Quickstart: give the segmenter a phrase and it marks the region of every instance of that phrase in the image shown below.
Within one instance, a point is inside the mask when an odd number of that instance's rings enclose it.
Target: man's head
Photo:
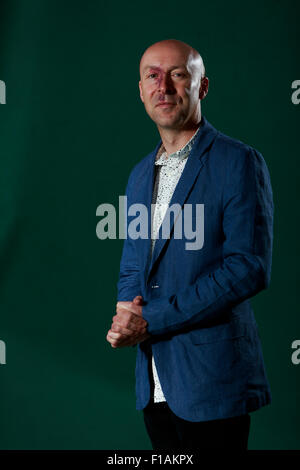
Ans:
[[[208,79],[205,75],[205,69],[201,56],[197,51],[187,44],[181,41],[173,39],[169,39],[157,42],[147,48],[143,54],[140,61],[140,77],[139,86],[141,99],[144,104],[146,111],[153,121],[160,127],[166,129],[182,129],[199,122],[201,115],[200,101],[205,97],[208,91]]]

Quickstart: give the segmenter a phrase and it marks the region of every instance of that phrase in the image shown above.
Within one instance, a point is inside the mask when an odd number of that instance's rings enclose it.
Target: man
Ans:
[[[216,130],[201,114],[201,103],[208,91],[208,80],[200,53],[187,44],[173,39],[157,42],[145,50],[140,62],[140,97],[150,118],[156,123],[161,139],[156,148],[133,168],[126,189],[128,207],[138,202],[148,207],[151,232],[147,238],[125,238],[121,262],[116,313],[106,338],[114,348],[137,345],[136,380],[137,410],[143,410],[145,425],[154,449],[220,449],[247,450],[250,422],[249,413],[271,403],[271,393],[265,369],[258,329],[249,299],[270,284],[273,226],[273,201],[269,173],[262,155],[255,149]],[[177,235],[183,219],[187,224],[191,222],[195,236],[202,226],[203,240],[193,244],[186,230],[180,239]],[[174,211],[168,238],[163,236],[165,220],[171,220],[171,208],[180,206],[182,213]]]

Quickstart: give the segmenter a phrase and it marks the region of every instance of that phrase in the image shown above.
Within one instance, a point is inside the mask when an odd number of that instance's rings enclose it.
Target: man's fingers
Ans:
[[[114,322],[111,326],[111,330],[114,332],[121,333],[122,335],[131,336],[135,333],[136,335],[135,331],[129,329],[125,327],[120,325],[120,324]]]
[[[126,301],[121,301],[117,303],[116,311],[117,313],[113,318],[113,322],[106,338],[108,342],[110,342],[111,346],[115,348],[133,345],[144,339],[145,335],[148,335],[147,330],[147,322],[142,317],[142,311],[141,306],[143,302],[143,296],[136,296],[132,302]]]
[[[138,331],[142,328],[146,327],[148,325],[147,324],[146,320],[142,318],[142,317],[122,308],[118,308],[118,310],[117,314],[113,318],[113,322],[120,324],[120,326],[124,327],[130,330]]]
[[[110,338],[115,339],[119,339],[122,335],[122,333],[115,332],[111,330],[109,330],[108,335]]]
[[[110,343],[112,347],[123,347],[133,345],[137,343],[136,338],[127,336],[126,335],[122,335],[119,333],[115,333],[110,330],[109,331],[106,338],[109,343]]]
[[[106,337],[107,341],[111,343],[114,346],[121,342],[122,337],[123,336],[119,333],[112,332],[110,329]]]
[[[132,340],[138,335],[134,334],[124,334],[120,332],[111,331],[113,330],[111,329],[110,329],[107,335],[108,339],[112,340],[116,340],[120,342],[122,341],[122,342],[130,339],[131,340]]]
[[[106,338],[113,348],[121,348],[123,347],[135,345],[147,339],[151,336],[146,330],[142,332],[141,332],[137,335],[130,335],[130,336],[122,334],[119,332],[115,332],[111,330],[109,330]]]

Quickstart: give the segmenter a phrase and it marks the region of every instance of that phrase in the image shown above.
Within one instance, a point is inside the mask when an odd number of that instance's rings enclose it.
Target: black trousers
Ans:
[[[148,369],[150,385],[150,400],[147,406],[143,410],[144,423],[148,434],[151,441],[153,450],[174,450],[178,449],[203,450],[222,449],[231,452],[245,452],[248,448],[248,440],[250,428],[250,416],[248,413],[240,416],[230,418],[207,421],[195,422],[188,421],[181,418],[174,414],[166,402],[154,403],[154,385],[151,352],[151,348],[149,345],[148,350],[149,356],[148,365]]]
[[[192,450],[219,449],[235,452],[239,452],[246,451],[248,447],[248,439],[250,428],[250,415],[248,414],[236,417],[208,421],[194,422],[188,421],[181,418],[174,414],[166,402],[162,402],[154,403],[152,398],[148,405],[143,410],[144,421],[148,435],[151,441],[153,450],[165,450],[188,449]]]

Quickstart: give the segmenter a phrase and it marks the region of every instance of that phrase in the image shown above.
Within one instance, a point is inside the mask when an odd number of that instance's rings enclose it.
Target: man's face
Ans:
[[[158,45],[146,51],[141,61],[140,68],[141,78],[139,82],[140,94],[141,99],[150,118],[161,128],[178,129],[182,128],[190,119],[194,115],[198,112],[199,106],[200,88],[201,64],[198,58],[195,59],[191,52],[174,45]]]

